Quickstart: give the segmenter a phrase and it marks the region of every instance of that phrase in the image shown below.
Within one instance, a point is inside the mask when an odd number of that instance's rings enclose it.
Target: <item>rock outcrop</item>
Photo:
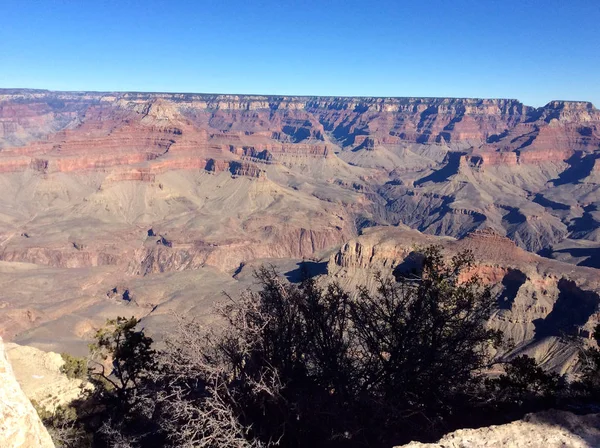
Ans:
[[[580,214],[574,205],[599,208],[597,176],[589,176],[600,151],[600,113],[591,103],[555,101],[536,109],[510,99],[289,97],[238,95],[64,92],[0,89],[1,156],[0,173],[34,173],[55,179],[65,173],[98,172],[96,188],[132,181],[160,184],[159,175],[174,171],[210,172],[260,179],[271,178],[284,187],[310,186],[306,193],[321,191],[320,182],[344,187],[334,195],[342,198],[350,186],[364,192],[360,205],[352,211],[359,223],[382,224],[404,224],[431,233],[460,237],[484,225],[502,230],[519,245],[534,252],[546,250],[568,238],[595,240],[593,235],[576,231]],[[592,215],[592,226],[600,228],[600,222]],[[591,256],[586,263],[600,263]]]
[[[438,443],[426,443],[412,442],[401,448],[542,448],[592,448],[600,446],[600,414],[578,415],[562,411],[547,411],[538,413],[525,415],[524,419],[507,424],[474,429],[461,429],[446,435]]]
[[[0,337],[0,446],[7,448],[53,448],[54,445],[46,429],[43,425],[31,403],[26,397],[14,376],[12,368],[6,356],[5,349]]]
[[[66,363],[59,353],[41,351],[34,347],[24,346],[12,343],[5,343],[6,354],[12,366],[15,377],[20,385],[27,398],[48,411],[53,412],[58,406],[67,405],[81,396],[83,384],[81,380],[68,378],[60,369]]]

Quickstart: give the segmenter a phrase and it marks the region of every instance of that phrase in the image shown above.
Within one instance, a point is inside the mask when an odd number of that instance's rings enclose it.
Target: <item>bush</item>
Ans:
[[[61,356],[64,361],[63,367],[61,365],[60,371],[65,374],[68,378],[72,379],[76,379],[83,380],[87,379],[87,360],[84,358],[75,357],[66,353],[61,353]]]
[[[88,434],[78,422],[77,410],[72,406],[59,406],[53,411],[49,411],[42,407],[33,399],[32,404],[48,431],[54,443],[57,448],[87,448],[92,446],[92,439],[91,434]]]
[[[461,283],[458,276],[474,261],[466,252],[445,263],[438,248],[429,248],[426,252],[419,281],[402,279],[397,283],[381,276],[376,294],[361,287],[355,299],[334,283],[322,289],[310,278],[297,287],[280,279],[273,269],[262,268],[255,274],[262,288],[258,293],[247,292],[238,300],[232,300],[219,311],[227,324],[222,333],[203,336],[203,331],[192,323],[182,323],[179,340],[171,341],[162,357],[163,370],[160,375],[167,417],[172,423],[169,438],[201,446],[231,446],[268,445],[276,442],[284,446],[383,446],[401,442],[426,431],[433,436],[456,407],[466,405],[481,383],[481,372],[491,360],[489,348],[499,343],[501,334],[485,327],[495,305],[488,289],[480,287],[476,277]]]
[[[546,372],[538,365],[534,359],[526,355],[521,355],[506,363],[505,372],[497,378],[486,381],[489,390],[493,395],[495,404],[509,404],[534,407],[543,404],[548,407],[557,397],[559,392],[565,388],[564,378],[553,372]]]
[[[193,321],[182,319],[162,350],[156,351],[136,319],[117,318],[97,334],[97,342],[91,346],[94,363],[89,376],[96,387],[85,404],[79,408],[78,423],[94,436],[94,447],[259,447],[275,445],[287,447],[314,446],[341,447],[392,446],[414,439],[434,439],[449,430],[487,419],[494,413],[526,409],[532,404],[548,404],[564,385],[558,375],[546,373],[529,357],[518,357],[507,364],[503,376],[485,381],[487,368],[494,363],[491,349],[501,344],[502,334],[488,328],[486,323],[497,305],[488,288],[482,287],[476,277],[464,275],[474,261],[467,251],[445,262],[438,247],[429,247],[420,258],[422,265],[415,276],[398,276],[396,280],[379,276],[376,292],[361,288],[351,295],[334,282],[322,288],[311,278],[296,286],[285,281],[270,267],[257,270],[258,292],[248,291],[217,308],[224,322],[223,329],[208,331]],[[598,351],[590,350],[586,384],[596,384]]]
[[[153,407],[151,403],[155,392],[149,375],[157,370],[156,353],[152,348],[153,340],[136,328],[140,322],[134,318],[119,318],[107,321],[107,326],[96,333],[96,342],[90,345],[92,366],[89,371],[89,380],[93,385],[85,405],[81,407],[84,415],[79,419],[85,422],[87,431],[94,434],[95,446],[123,447],[136,446],[141,443],[145,446],[163,446],[152,444],[159,441],[156,437],[157,429],[152,420]],[[144,437],[148,437],[151,444],[144,444]]]
[[[593,336],[596,343],[596,347],[590,347],[581,350],[579,358],[581,365],[581,375],[579,379],[573,386],[575,393],[579,395],[579,398],[587,402],[591,401],[596,403],[600,401],[600,351],[598,347],[600,344],[600,324],[598,324],[595,329]]]

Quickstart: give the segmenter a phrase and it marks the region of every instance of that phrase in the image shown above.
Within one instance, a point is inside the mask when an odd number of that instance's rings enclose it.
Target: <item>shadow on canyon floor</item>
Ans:
[[[448,156],[447,164],[440,169],[422,178],[415,181],[413,185],[417,186],[421,185],[427,182],[439,183],[443,182],[448,181],[450,177],[458,173],[460,164],[460,160],[464,153],[460,152],[449,152],[447,158]]]
[[[539,339],[550,336],[559,336],[574,334],[577,327],[585,324],[596,310],[600,300],[600,295],[592,291],[587,291],[578,287],[575,282],[564,278],[558,281],[559,296],[553,307],[552,311],[543,319],[537,319],[533,321],[535,328],[535,339]]]
[[[287,280],[293,283],[297,283],[307,278],[311,278],[319,275],[323,275],[327,274],[327,262],[302,261],[302,262],[297,263],[297,268],[293,270],[289,271],[284,274]]]
[[[590,154],[583,156],[582,151],[578,151],[566,161],[571,166],[561,173],[560,173],[558,178],[552,181],[554,186],[558,186],[571,183],[577,183],[590,175],[594,166],[594,162],[600,155],[596,154]]]

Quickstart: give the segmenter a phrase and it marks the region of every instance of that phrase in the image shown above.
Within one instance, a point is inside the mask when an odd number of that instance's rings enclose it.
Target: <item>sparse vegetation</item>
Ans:
[[[392,446],[411,439],[436,438],[444,432],[465,424],[469,416],[479,413],[493,419],[496,413],[557,404],[557,397],[570,389],[559,375],[543,371],[531,357],[517,357],[508,363],[502,375],[489,380],[485,370],[494,363],[492,348],[500,346],[503,335],[485,325],[496,305],[488,288],[482,286],[476,277],[461,276],[474,262],[468,251],[445,262],[438,247],[424,249],[422,268],[411,277],[399,276],[397,281],[380,275],[376,292],[361,288],[351,295],[334,282],[323,288],[310,278],[295,286],[281,279],[272,268],[264,267],[255,272],[261,289],[230,299],[217,309],[226,324],[220,330],[207,330],[192,320],[182,319],[162,350],[156,350],[136,319],[117,318],[96,334],[96,343],[91,346],[90,380],[95,386],[86,400],[77,407],[77,417],[69,429],[92,434],[94,447],[214,447],[313,446],[341,447]],[[598,391],[599,351],[592,348],[582,352],[585,360],[579,395],[591,396]]]
[[[498,377],[486,381],[487,386],[494,405],[506,408],[520,408],[529,407],[532,411],[541,408],[546,408],[556,405],[561,393],[565,391],[566,385],[564,378],[553,372],[547,372],[539,366],[533,358],[525,355],[521,355],[513,359],[505,365],[505,372]]]
[[[57,448],[92,448],[92,435],[86,431],[78,421],[77,409],[73,406],[58,406],[53,412],[49,411],[33,400],[32,403],[42,421],[48,430],[51,437],[54,443]]]
[[[65,374],[68,378],[73,379],[85,380],[88,376],[87,361],[85,358],[75,357],[69,354],[65,353],[61,353],[61,356],[65,363],[61,366],[60,371]]]
[[[600,403],[600,350],[597,346],[600,346],[600,323],[595,328],[593,336],[596,343],[596,347],[582,348],[580,358],[582,366],[581,373],[581,377],[573,386],[576,393],[585,400],[596,404]]]

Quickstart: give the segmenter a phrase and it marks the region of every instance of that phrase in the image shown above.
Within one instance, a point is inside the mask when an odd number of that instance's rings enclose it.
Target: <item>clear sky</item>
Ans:
[[[366,1],[342,0],[219,0],[142,0],[61,0],[0,0],[0,87],[23,87],[62,90],[99,90],[326,95],[496,97],[516,98],[535,107],[553,99],[588,100],[600,108],[600,0],[378,0]]]

